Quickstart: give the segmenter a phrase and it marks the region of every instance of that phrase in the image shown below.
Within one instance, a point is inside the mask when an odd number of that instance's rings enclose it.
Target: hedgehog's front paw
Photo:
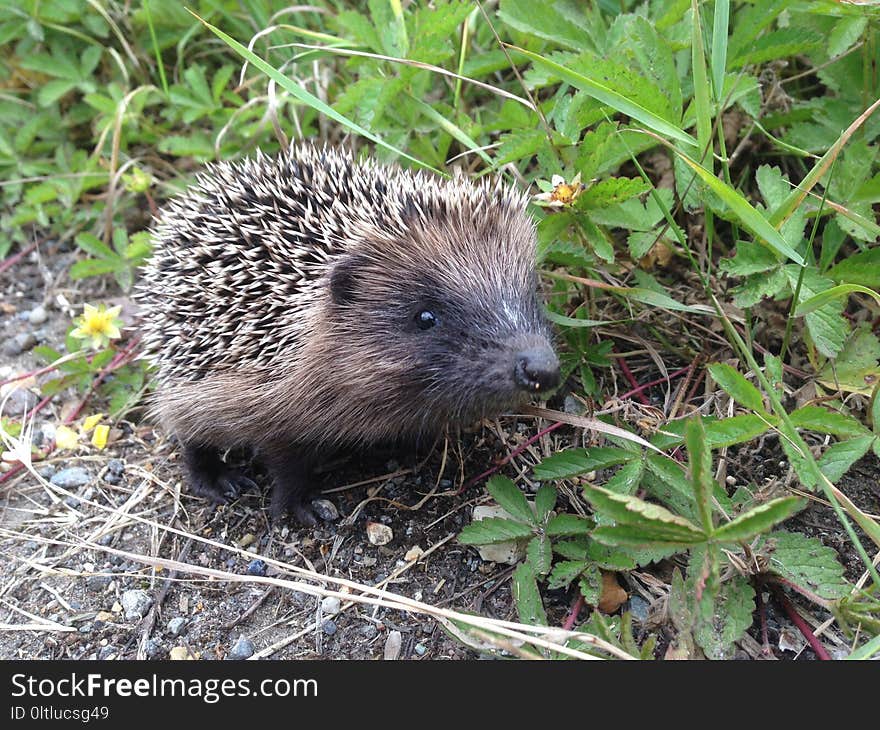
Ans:
[[[187,446],[184,459],[191,493],[207,498],[211,502],[223,504],[235,501],[243,491],[257,488],[256,484],[242,473],[227,466],[216,449],[201,447]]]

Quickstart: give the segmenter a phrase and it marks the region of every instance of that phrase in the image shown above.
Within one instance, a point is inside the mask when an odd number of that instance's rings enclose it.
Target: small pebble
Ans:
[[[116,649],[111,646],[103,646],[98,652],[97,658],[100,660],[108,660],[114,658],[116,655]]]
[[[267,564],[262,559],[255,559],[249,563],[246,569],[246,574],[253,576],[265,576],[268,568]]]
[[[50,484],[67,489],[73,489],[81,487],[90,482],[91,476],[89,472],[81,467],[70,467],[54,473],[50,479]]]
[[[110,576],[98,575],[94,575],[86,579],[86,587],[93,592],[103,592],[109,584],[112,579]]]
[[[104,474],[103,479],[104,482],[113,485],[118,485],[122,480],[121,476],[109,471]]]
[[[162,650],[159,642],[154,639],[149,639],[146,643],[144,648],[146,656],[149,658],[155,658],[160,655]]]
[[[45,479],[50,479],[57,471],[55,465],[48,465],[39,470],[39,475]]]
[[[324,621],[322,625],[322,629],[324,633],[330,636],[334,635],[337,631],[337,626],[333,620],[328,619]]]
[[[311,504],[314,512],[319,518],[327,522],[334,522],[339,519],[339,514],[337,508],[331,501],[324,499],[316,499],[318,500],[313,500]]]
[[[38,325],[45,323],[48,318],[48,314],[42,305],[39,305],[32,309],[28,314],[28,319],[31,324]]]
[[[340,600],[336,597],[332,596],[327,596],[322,600],[321,605],[322,613],[330,615],[334,615],[340,610],[341,604]]]
[[[186,619],[182,617],[171,618],[167,624],[167,629],[170,634],[175,637],[179,636],[186,624]]]
[[[232,660],[244,660],[250,658],[254,653],[255,647],[252,641],[241,635],[227,656],[227,659]]]
[[[169,658],[172,660],[195,660],[196,658],[185,646],[176,646],[171,649],[169,653]]]
[[[143,618],[152,605],[152,598],[147,591],[139,589],[125,591],[122,595],[120,601],[124,611],[125,619],[129,621],[137,621]]]
[[[371,624],[365,624],[360,630],[361,634],[368,640],[375,638],[378,634],[378,630],[375,625]]]
[[[389,632],[385,643],[383,655],[384,660],[397,660],[400,654],[402,642],[402,635],[400,631],[393,630]]]
[[[366,526],[367,537],[370,544],[379,546],[388,544],[393,538],[393,532],[389,526],[374,522],[368,522]]]
[[[630,596],[629,609],[634,620],[638,621],[640,623],[644,623],[648,620],[649,606],[647,601],[637,595]]]
[[[427,647],[420,643],[417,643],[414,648],[415,653],[419,655],[419,656],[423,656],[427,651]]]
[[[22,333],[8,340],[5,344],[3,350],[4,354],[11,356],[15,356],[28,351],[34,347],[37,343],[37,339],[33,333]]]
[[[123,474],[125,467],[124,463],[118,459],[111,459],[107,464],[107,468],[108,472],[118,475]]]

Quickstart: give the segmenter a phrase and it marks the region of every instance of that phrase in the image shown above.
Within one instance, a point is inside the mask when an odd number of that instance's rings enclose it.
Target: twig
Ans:
[[[584,598],[582,594],[579,594],[573,604],[569,614],[566,618],[562,626],[563,630],[572,630],[577,620],[579,614],[584,604]]]

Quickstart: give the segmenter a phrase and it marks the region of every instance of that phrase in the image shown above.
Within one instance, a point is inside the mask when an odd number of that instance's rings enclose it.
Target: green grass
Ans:
[[[122,4],[12,2],[0,25],[0,163],[0,257],[10,257],[36,240],[53,239],[80,252],[69,277],[103,276],[126,292],[147,249],[143,231],[154,208],[187,183],[202,163],[278,149],[302,137],[336,143],[351,133],[369,155],[446,174],[461,165],[473,176],[500,175],[537,193],[555,176],[586,183],[571,205],[534,208],[550,317],[559,325],[565,372],[574,394],[598,409],[631,390],[627,411],[610,408],[606,420],[634,431],[647,418],[653,452],[611,433],[600,448],[562,449],[531,470],[546,485],[569,484],[580,503],[556,502],[556,511],[593,514],[550,535],[549,492],[539,520],[522,508],[514,483],[496,482],[492,496],[519,511],[509,521],[465,535],[475,545],[521,535],[531,545],[514,578],[522,621],[546,621],[542,598],[547,587],[568,587],[594,605],[603,570],[626,571],[674,555],[679,572],[668,588],[676,651],[724,658],[751,623],[757,590],[778,582],[836,618],[837,628],[865,653],[877,651],[879,577],[870,559],[880,546],[880,524],[840,490],[840,481],[859,458],[880,454],[880,297],[878,105],[880,101],[878,9],[807,0],[556,3],[510,0],[479,6],[469,3],[321,2],[319,11],[274,14],[271,2],[196,2],[188,13],[177,1],[149,0],[125,14]],[[817,541],[781,530],[779,524],[806,505],[804,496],[828,501],[865,568],[864,587],[855,588]],[[770,436],[790,468],[798,500],[782,488],[769,500],[754,483],[731,486],[722,478],[731,451]],[[628,621],[592,615],[587,627],[639,655]],[[685,373],[691,387],[664,401],[666,385],[638,388],[660,376],[656,363]],[[71,371],[85,388],[97,368]]]

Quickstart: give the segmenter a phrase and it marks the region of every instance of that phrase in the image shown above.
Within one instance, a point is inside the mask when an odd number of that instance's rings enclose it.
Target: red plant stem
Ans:
[[[10,468],[7,472],[0,474],[0,484],[10,479],[24,469],[24,465],[19,462]]]
[[[0,265],[0,273],[2,273],[13,266],[25,256],[36,249],[40,242],[39,240],[26,248],[21,250],[20,251],[4,260]]]
[[[762,655],[769,657],[773,657],[774,655],[769,642],[769,638],[767,616],[767,607],[763,592],[763,587],[759,584],[757,594],[760,622],[762,642]]]
[[[788,616],[806,639],[815,653],[818,659],[823,660],[832,660],[826,649],[814,634],[808,624],[800,615],[782,591],[773,587],[773,592],[775,597],[785,611]]]
[[[620,400],[632,397],[632,396],[649,388],[669,381],[687,372],[691,369],[692,365],[686,367],[672,373],[665,377],[659,378],[642,385],[619,396]]]
[[[623,356],[617,356],[617,362],[626,380],[633,386],[634,390],[632,391],[643,405],[649,405],[649,401],[642,392],[638,382],[630,369]]]
[[[562,626],[563,630],[572,630],[577,620],[579,614],[584,605],[584,596],[579,594],[577,598],[574,602],[571,609]]]
[[[496,473],[499,469],[521,453],[532,444],[544,435],[564,425],[564,422],[555,422],[540,431],[498,462],[497,464],[469,481],[456,493],[460,494],[468,489],[483,479]]]
[[[0,387],[25,379],[32,376],[34,377],[53,371],[58,368],[55,364],[51,364],[44,367],[17,375],[3,381],[0,381]]]

